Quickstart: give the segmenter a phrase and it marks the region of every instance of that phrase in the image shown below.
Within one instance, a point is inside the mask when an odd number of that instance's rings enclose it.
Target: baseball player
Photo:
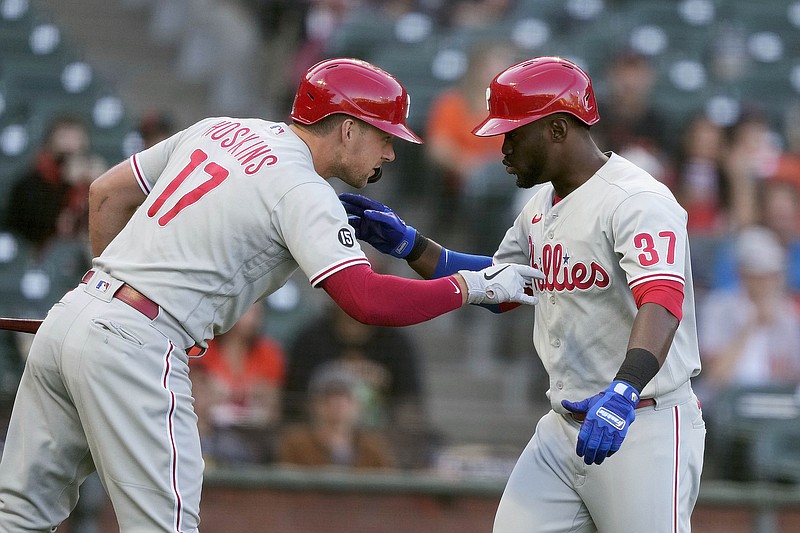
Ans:
[[[385,251],[397,240],[413,240],[423,252],[408,263],[425,278],[435,278],[465,267],[480,268],[493,263],[518,263],[539,267],[546,277],[533,283],[541,303],[535,308],[534,345],[548,373],[551,410],[542,417],[509,478],[495,517],[495,533],[638,532],[670,533],[691,531],[690,516],[698,494],[706,428],[689,380],[700,371],[685,213],[668,189],[643,170],[615,153],[604,153],[594,144],[589,127],[600,119],[590,78],[575,64],[556,57],[538,57],[507,68],[492,81],[487,93],[489,116],[472,132],[478,136],[504,135],[503,162],[521,188],[541,185],[504,236],[493,258],[452,252],[415,232],[384,205],[356,194],[341,195],[357,235]]]
[[[187,363],[187,350],[229,329],[253,303],[279,288],[298,267],[352,316],[368,324],[407,325],[425,321],[468,303],[535,302],[524,290],[540,272],[526,265],[498,265],[479,272],[464,272],[436,280],[411,280],[373,273],[348,223],[345,211],[327,180],[333,176],[358,189],[380,177],[382,164],[394,160],[393,137],[420,144],[420,140],[405,124],[409,106],[408,93],[393,76],[368,63],[351,59],[329,59],[311,68],[300,83],[291,112],[292,124],[254,119],[208,118],[121,162],[93,183],[90,193],[90,234],[95,260],[80,284],[51,309],[34,339],[15,404],[0,469],[0,532],[54,531],[75,505],[79,484],[96,468],[114,507],[121,532],[198,532],[203,465]]]

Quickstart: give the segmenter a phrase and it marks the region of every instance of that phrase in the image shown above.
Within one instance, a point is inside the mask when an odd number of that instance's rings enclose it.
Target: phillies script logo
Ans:
[[[603,289],[609,286],[611,279],[609,274],[601,265],[592,260],[589,264],[573,260],[565,251],[561,243],[553,244],[547,243],[542,247],[541,260],[541,265],[537,265],[534,259],[534,246],[529,236],[529,243],[533,267],[541,269],[545,276],[544,280],[534,280],[540,291],[563,291],[586,290],[594,286]]]

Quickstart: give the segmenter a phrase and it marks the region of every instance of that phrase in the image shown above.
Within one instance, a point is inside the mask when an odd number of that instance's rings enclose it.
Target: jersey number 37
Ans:
[[[643,267],[651,266],[665,260],[667,264],[671,265],[675,263],[676,236],[674,232],[670,231],[660,231],[655,238],[651,233],[640,233],[634,236],[634,246],[642,252],[638,256],[639,262]]]

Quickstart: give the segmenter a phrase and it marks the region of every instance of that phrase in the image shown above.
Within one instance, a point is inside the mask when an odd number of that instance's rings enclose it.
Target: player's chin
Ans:
[[[537,184],[536,180],[525,176],[520,174],[516,174],[517,179],[516,180],[516,187],[523,189],[527,189],[531,188]]]
[[[353,183],[351,183],[352,186],[357,189],[362,189],[366,187],[370,182],[368,177],[364,177],[359,179]]]

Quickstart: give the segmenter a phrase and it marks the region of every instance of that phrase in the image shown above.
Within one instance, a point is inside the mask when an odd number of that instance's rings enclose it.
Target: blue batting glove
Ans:
[[[417,233],[415,229],[407,224],[389,207],[362,195],[347,193],[343,193],[338,196],[348,214],[348,221],[355,231],[357,238],[367,242],[381,252],[399,258],[405,258],[412,250]]]
[[[582,456],[587,465],[594,463],[599,464],[619,450],[630,425],[635,420],[635,407],[639,400],[639,392],[629,384],[623,381],[613,381],[606,390],[601,393],[578,402],[572,402],[562,399],[562,406],[571,412],[586,415],[578,435],[576,451],[578,456]]]

